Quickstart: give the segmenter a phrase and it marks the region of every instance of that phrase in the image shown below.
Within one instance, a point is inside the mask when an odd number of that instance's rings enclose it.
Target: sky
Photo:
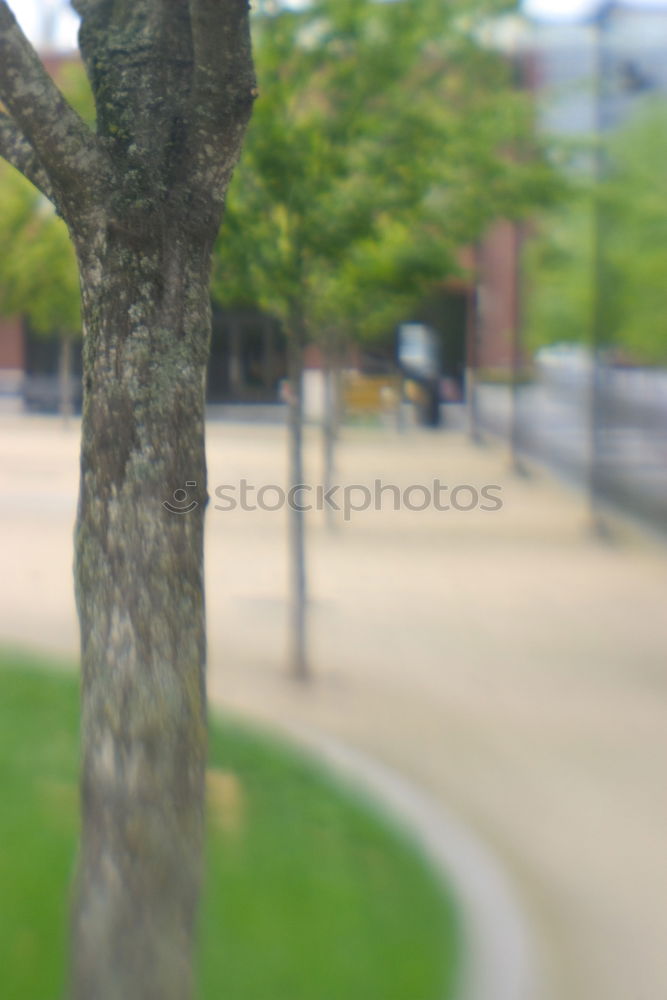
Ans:
[[[574,19],[588,15],[600,6],[600,0],[525,0],[521,5],[524,12],[533,16],[553,20]],[[667,9],[667,0],[623,0],[629,6],[660,8]]]
[[[9,0],[9,4],[25,31],[34,42],[43,40],[45,32],[43,27],[40,32],[40,22],[43,26],[50,14],[55,14],[54,25],[55,40],[61,47],[76,47],[77,20],[66,0]],[[524,12],[536,17],[559,21],[576,19],[588,15],[599,6],[600,0],[523,0],[521,5]],[[624,0],[629,5],[667,9],[667,0]]]

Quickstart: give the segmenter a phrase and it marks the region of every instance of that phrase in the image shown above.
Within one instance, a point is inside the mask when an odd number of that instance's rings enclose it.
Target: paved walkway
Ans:
[[[330,533],[317,511],[308,519],[313,684],[303,688],[285,677],[285,597],[287,574],[284,512],[215,511],[215,497],[208,519],[207,570],[212,701],[283,727],[302,727],[347,744],[403,774],[472,828],[503,863],[529,920],[537,950],[537,980],[529,1000],[663,1000],[667,994],[667,843],[665,657],[667,634],[665,549],[623,527],[610,545],[588,539],[581,499],[543,476],[513,481],[501,449],[473,449],[456,433],[349,430],[341,447],[338,479],[346,483],[445,484],[501,485],[502,511],[393,511],[388,493],[384,511],[362,511]],[[77,467],[77,427],[65,433],[56,420],[6,418],[0,425],[1,549],[6,565],[0,598],[0,638],[72,656],[78,643],[69,578]],[[209,425],[210,487],[247,480],[256,486],[284,481],[285,432],[280,428],[217,424]],[[306,465],[319,481],[319,442],[313,433]]]

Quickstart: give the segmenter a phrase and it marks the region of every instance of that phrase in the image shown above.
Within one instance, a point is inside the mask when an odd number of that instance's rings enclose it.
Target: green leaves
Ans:
[[[603,190],[604,201],[601,210],[605,234],[604,261],[609,277],[613,323],[611,334],[614,341],[639,360],[650,363],[665,363],[667,359],[667,281],[667,178],[664,171],[667,158],[667,109],[660,103],[648,109],[645,116],[632,123],[612,145],[611,154],[614,168]]]
[[[502,58],[479,44],[479,26],[494,4],[469,1],[445,5],[437,0],[317,0],[301,12],[273,7],[255,19],[255,51],[260,93],[241,161],[229,193],[227,223],[218,247],[214,293],[220,301],[255,300],[287,320],[297,300],[309,326],[348,326],[358,333],[396,323],[426,287],[456,271],[457,249],[475,240],[494,217],[522,215],[536,202],[548,196],[553,177],[534,145],[531,109],[525,96],[513,90],[510,69]]]
[[[4,249],[0,257],[0,313],[5,315],[20,314],[28,316],[33,331],[46,335],[55,332],[71,336],[80,335],[81,327],[79,280],[75,256],[65,224],[55,213],[51,204],[27,181],[16,171],[4,163],[0,163],[0,244]],[[84,71],[80,64],[72,62],[61,66],[59,82],[70,103],[88,124],[94,122],[94,103]]]
[[[607,146],[608,175],[597,189],[583,185],[559,211],[545,218],[540,227],[541,235],[530,250],[528,273],[533,290],[529,300],[528,333],[533,346],[567,340],[586,340],[590,333],[595,282],[600,282],[601,332],[604,346],[617,348],[638,363],[665,363],[667,359],[667,295],[665,277],[667,270],[667,111],[663,105],[650,107],[615,136]],[[599,265],[593,257],[596,226],[600,243]]]
[[[75,257],[64,222],[56,216],[51,204],[12,168],[4,165],[0,169],[0,242],[6,249],[0,257],[0,312],[6,315],[18,313],[28,316],[34,331],[45,334],[55,331],[74,334],[80,331],[79,283]]]

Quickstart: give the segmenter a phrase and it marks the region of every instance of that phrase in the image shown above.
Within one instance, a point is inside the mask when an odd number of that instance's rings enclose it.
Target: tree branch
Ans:
[[[252,63],[248,0],[190,0],[190,10],[195,62],[194,91],[196,101],[205,103],[211,118],[220,115],[224,116],[230,101],[239,101],[251,108],[255,92],[255,77]]]
[[[23,34],[5,0],[0,0],[0,96],[17,127],[31,146],[51,182],[52,188],[66,196],[67,192],[78,197],[94,186],[107,162],[95,136],[67,102],[43,66],[31,44]]]
[[[238,157],[246,127],[251,115],[253,103],[257,94],[251,47],[248,0],[189,0],[195,67],[194,74],[191,143],[196,175],[207,168],[221,174],[222,187],[226,186],[226,180]]]
[[[0,154],[50,200],[54,203],[55,199],[49,178],[31,144],[20,131],[10,117],[0,111]]]

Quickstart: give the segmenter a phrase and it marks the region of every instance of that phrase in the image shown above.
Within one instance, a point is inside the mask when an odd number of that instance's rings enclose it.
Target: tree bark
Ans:
[[[60,414],[63,420],[63,426],[67,428],[73,413],[73,390],[72,367],[72,339],[65,333],[61,333],[59,340],[59,404]]]
[[[228,342],[228,379],[231,397],[235,400],[239,400],[242,396],[244,386],[242,352],[242,325],[238,316],[232,310],[228,316],[227,322]]]
[[[264,313],[261,318],[262,340],[262,378],[264,389],[270,391],[275,388],[276,374],[275,339],[275,327],[273,319]]]
[[[288,508],[290,561],[290,643],[289,658],[291,675],[298,681],[305,682],[310,676],[307,649],[307,581],[305,559],[305,518],[301,494],[290,492],[295,501]],[[289,491],[304,483],[303,458],[303,339],[302,325],[298,316],[292,320],[288,334],[289,391],[288,418],[289,450]]]
[[[482,328],[481,302],[482,290],[482,258],[480,244],[475,246],[475,270],[474,283],[468,302],[467,352],[465,376],[465,388],[466,408],[468,420],[468,434],[471,442],[477,445],[483,443],[479,425],[478,398],[479,351]]]
[[[337,337],[333,333],[323,340],[323,364],[324,400],[322,428],[323,470],[323,488],[326,495],[334,485],[336,445],[338,441],[340,425],[340,375],[342,351]],[[336,524],[335,513],[329,505],[325,505],[325,521],[328,529],[333,530]]]
[[[514,225],[514,249],[515,259],[514,292],[514,323],[511,335],[510,407],[510,420],[508,440],[511,471],[518,476],[526,477],[528,472],[521,456],[522,436],[521,389],[523,358],[523,347],[522,343],[523,331],[523,250],[524,235],[521,223],[517,221]]]
[[[209,267],[226,193],[256,95],[246,0],[136,0],[131,4],[73,0],[81,17],[80,46],[96,104],[96,134],[76,115],[45,70],[4,1],[0,0],[0,97],[8,113],[0,113],[0,152],[52,200],[69,227],[79,261],[84,329],[81,476],[76,532],[75,574],[82,658],[81,776],[82,830],[72,918],[71,994],[75,1000],[187,1000],[191,996],[193,940],[202,861],[206,728],[203,527],[207,497],[204,445],[204,386],[210,336]]]
[[[207,253],[166,237],[158,249],[131,250],[123,238],[112,238],[101,256],[85,247],[80,259],[84,288],[84,394],[80,495],[76,534],[76,586],[82,638],[82,840],[73,919],[72,990],[75,1000],[181,1000],[191,995],[191,960],[203,838],[203,785],[206,753],[205,632],[203,581],[203,529],[206,489],[204,442],[204,378],[210,332]]]

